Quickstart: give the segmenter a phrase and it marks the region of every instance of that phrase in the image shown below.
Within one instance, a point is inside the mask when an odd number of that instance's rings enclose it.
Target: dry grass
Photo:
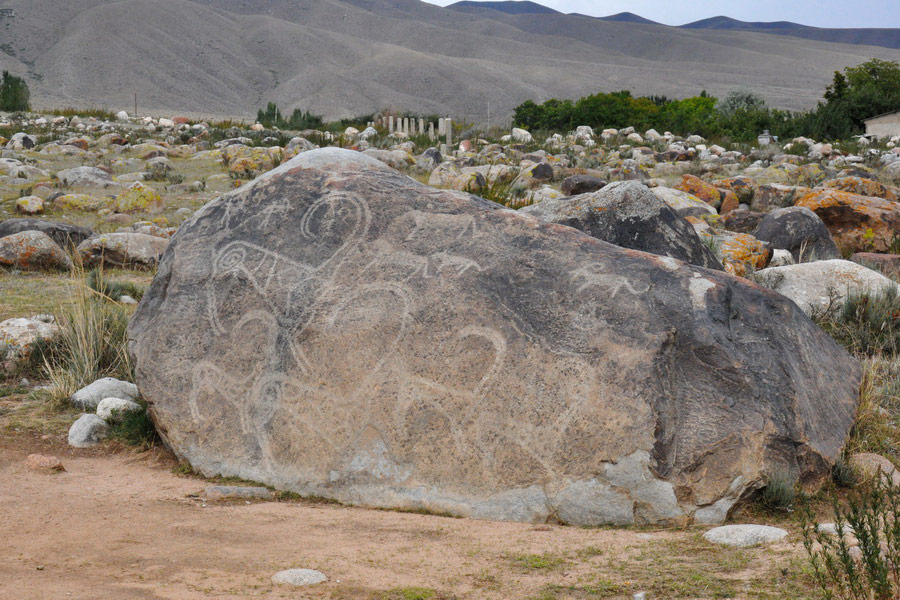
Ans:
[[[900,357],[876,357],[863,360],[864,374],[857,417],[847,447],[847,452],[870,452],[884,455],[896,464],[900,464]]]

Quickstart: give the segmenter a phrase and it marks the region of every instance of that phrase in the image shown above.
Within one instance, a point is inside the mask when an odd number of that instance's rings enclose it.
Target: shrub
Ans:
[[[89,288],[114,301],[118,301],[125,295],[129,296],[136,300],[141,300],[145,291],[144,287],[130,282],[115,281],[107,280],[103,277],[103,272],[99,269],[92,269],[87,276],[86,283]]]
[[[887,477],[880,476],[870,483],[849,494],[845,507],[833,498],[834,519],[836,534],[820,529],[808,505],[801,513],[802,520],[803,542],[814,578],[827,600],[893,600],[900,597],[900,486]],[[853,537],[858,544],[858,551],[850,544]]]
[[[773,512],[788,512],[793,509],[796,498],[796,480],[787,473],[776,472],[766,478],[766,485],[762,490],[759,497],[759,503],[766,509]]]
[[[0,82],[0,110],[12,112],[29,110],[30,91],[24,79],[13,75],[4,70]]]

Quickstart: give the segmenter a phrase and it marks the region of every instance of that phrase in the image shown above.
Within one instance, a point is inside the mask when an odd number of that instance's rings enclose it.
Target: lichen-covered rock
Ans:
[[[521,209],[524,213],[533,215],[545,221],[573,227],[596,238],[619,246],[671,257],[704,267],[721,270],[722,266],[710,250],[699,238],[691,225],[676,213],[643,184],[631,181],[611,183],[598,192],[546,201]]]
[[[710,205],[718,209],[722,203],[722,195],[718,188],[711,184],[693,175],[685,174],[682,178],[681,182],[674,187],[677,189],[689,193]]]
[[[900,203],[873,197],[868,197],[833,189],[817,189],[798,200],[796,205],[810,209],[822,219],[840,249],[848,253],[865,251],[886,252],[893,246],[900,235]]]
[[[876,197],[896,202],[900,196],[900,188],[883,184],[874,180],[851,176],[849,177],[843,177],[823,182],[822,187],[844,191],[863,196]]]
[[[766,214],[749,210],[738,209],[722,215],[722,222],[726,228],[730,231],[741,233],[752,233],[759,225],[761,221],[765,218]]]
[[[771,259],[773,252],[771,245],[748,234],[723,231],[717,232],[700,232],[701,238],[713,237],[713,244],[717,249],[717,254],[727,272],[735,276],[745,277],[757,270],[765,268]]]
[[[828,230],[820,218],[808,208],[798,206],[774,210],[763,219],[752,235],[758,239],[770,243],[773,248],[788,250],[796,263],[840,258],[840,253]]]
[[[461,191],[472,190],[476,190],[486,185],[487,181],[483,174],[477,171],[470,170],[466,172],[462,172],[457,168],[449,164],[441,164],[431,172],[428,184],[432,186]]]
[[[61,210],[71,210],[94,211],[104,207],[108,204],[107,200],[98,198],[85,194],[64,194],[56,197],[52,200],[54,208]]]
[[[724,519],[730,508],[776,470],[791,470],[808,487],[826,480],[856,413],[860,365],[785,298],[727,274],[602,242],[574,229],[542,221],[462,193],[427,187],[360,153],[331,149],[305,152],[273,172],[206,205],[178,230],[130,324],[129,338],[139,389],[168,444],[201,473],[239,476],[289,490],[369,506],[423,509],[477,517],[529,521],[674,523]]]
[[[111,175],[106,171],[97,167],[82,166],[60,171],[55,175],[63,187],[88,187],[107,188],[115,185]]]
[[[141,233],[121,232],[97,235],[83,242],[76,248],[86,266],[101,265],[123,267],[148,268],[156,265],[169,243],[168,239]]]
[[[752,201],[758,185],[753,179],[745,176],[736,176],[729,178],[715,181],[714,184],[719,190],[726,189],[731,190],[736,196],[739,202],[749,205]]]
[[[764,212],[768,212],[776,208],[782,208],[793,206],[798,199],[809,193],[811,189],[807,187],[786,185],[775,183],[760,185],[756,190],[750,204],[750,208],[755,211]]]
[[[44,203],[43,199],[37,196],[25,196],[16,200],[15,206],[16,212],[28,215],[40,214],[44,212]]]
[[[659,186],[651,189],[655,195],[661,199],[682,217],[700,217],[704,215],[714,215],[718,214],[715,208],[704,202],[691,194],[681,190]]]
[[[15,268],[25,270],[68,270],[72,268],[71,260],[64,250],[45,233],[38,231],[31,230],[16,233],[0,238],[0,266]]]
[[[153,188],[137,180],[119,193],[112,205],[113,210],[120,213],[144,212],[155,213],[161,212],[164,208],[164,201],[161,195]]]
[[[0,360],[3,364],[3,370],[13,371],[30,355],[34,345],[39,340],[50,340],[56,336],[59,331],[59,327],[51,315],[39,315],[29,318],[18,318],[8,319],[0,323]]]

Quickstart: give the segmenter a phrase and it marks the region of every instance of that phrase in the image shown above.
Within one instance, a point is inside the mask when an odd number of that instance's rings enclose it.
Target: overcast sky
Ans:
[[[560,12],[575,12],[597,16],[605,16],[621,12],[632,12],[652,20],[670,25],[678,25],[722,14],[744,21],[790,21],[818,27],[863,27],[900,28],[900,0],[741,0],[729,2],[718,0],[665,0],[535,0]],[[443,6],[453,3],[457,0],[425,0]]]

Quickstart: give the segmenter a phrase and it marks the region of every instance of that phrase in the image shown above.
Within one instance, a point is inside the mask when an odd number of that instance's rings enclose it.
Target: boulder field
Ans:
[[[162,435],[175,452],[203,474],[237,476],[303,494],[367,506],[424,510],[482,518],[591,525],[601,524],[722,522],[732,507],[774,473],[791,473],[810,488],[826,480],[855,417],[861,371],[858,363],[785,297],[726,273],[606,243],[570,227],[548,223],[461,192],[429,188],[358,152],[325,148],[306,152],[250,183],[207,204],[178,230],[162,257],[157,274],[130,324],[129,337],[137,384]]]

